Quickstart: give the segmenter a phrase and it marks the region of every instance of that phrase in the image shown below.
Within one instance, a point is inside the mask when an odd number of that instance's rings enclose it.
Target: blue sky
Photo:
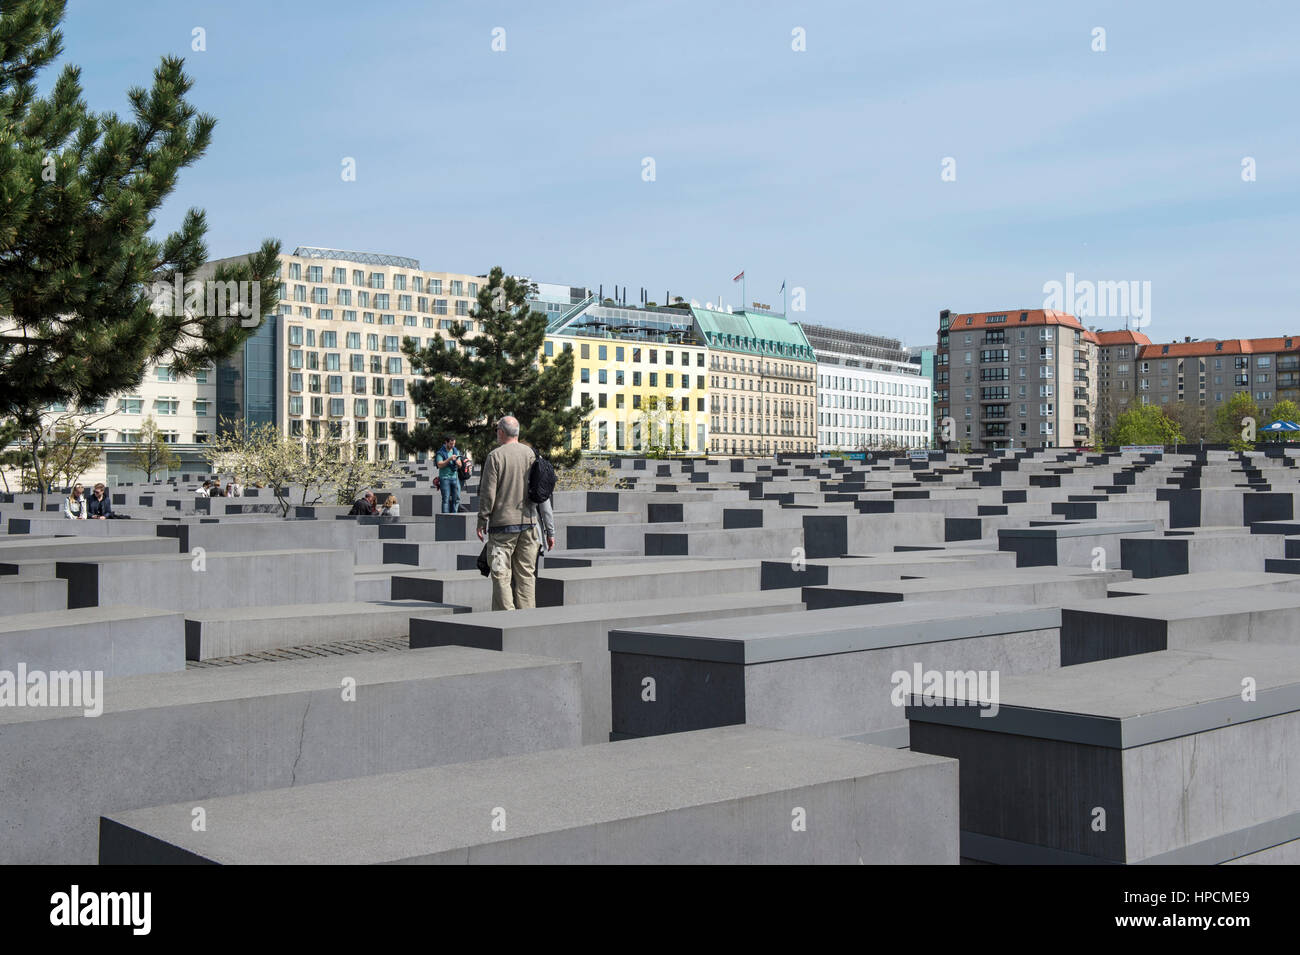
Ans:
[[[210,253],[219,257],[253,249],[262,239],[415,256],[426,269],[480,273],[497,264],[540,281],[639,288],[740,305],[733,274],[746,270],[748,299],[778,304],[781,281],[806,290],[807,311],[794,317],[933,344],[939,308],[961,311],[1041,307],[1049,280],[1150,281],[1152,340],[1300,334],[1300,56],[1300,3],[830,2],[461,3],[316,0],[70,0],[63,62],[78,63],[91,108],[122,111],[128,86],[147,83],[160,54],[183,54],[195,83],[192,101],[219,120],[211,151],[183,175],[158,224],[172,228],[190,205],[208,210]],[[343,157],[356,160],[356,181],[341,179]],[[1242,158],[1255,159],[1256,181],[1242,180]],[[956,160],[955,181],[940,179],[945,156]],[[1095,27],[1105,28],[1106,52],[1092,51]],[[1085,324],[1122,328],[1123,318],[1096,317]],[[495,27],[505,28],[505,52],[491,50]],[[206,51],[191,50],[195,27],[205,30]],[[796,26],[806,33],[806,51],[791,50]],[[655,160],[655,180],[643,180],[644,158]]]

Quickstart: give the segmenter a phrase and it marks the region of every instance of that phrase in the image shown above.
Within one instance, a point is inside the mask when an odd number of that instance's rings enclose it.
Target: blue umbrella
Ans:
[[[1279,420],[1273,422],[1260,430],[1267,432],[1289,432],[1300,431],[1300,426],[1293,421]]]

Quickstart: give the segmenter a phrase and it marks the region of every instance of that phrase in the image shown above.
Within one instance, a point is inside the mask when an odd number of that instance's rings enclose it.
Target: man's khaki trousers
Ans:
[[[540,543],[535,526],[517,533],[489,533],[490,548],[488,556],[493,587],[492,610],[526,609],[535,607],[535,591],[536,569]]]

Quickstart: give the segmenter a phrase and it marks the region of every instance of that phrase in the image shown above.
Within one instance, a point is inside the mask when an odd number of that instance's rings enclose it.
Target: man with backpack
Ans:
[[[536,566],[540,543],[537,527],[537,505],[550,497],[555,481],[554,469],[528,446],[519,442],[519,421],[512,416],[504,416],[496,425],[498,446],[490,452],[482,466],[478,492],[477,536],[487,541],[486,556],[493,584],[492,610],[527,609],[535,606]]]

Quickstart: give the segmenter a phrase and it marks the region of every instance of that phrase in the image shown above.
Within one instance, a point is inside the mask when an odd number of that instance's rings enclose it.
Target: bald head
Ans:
[[[507,415],[500,418],[497,424],[497,434],[498,442],[502,444],[509,443],[513,441],[517,441],[520,431],[520,426],[516,417]]]

